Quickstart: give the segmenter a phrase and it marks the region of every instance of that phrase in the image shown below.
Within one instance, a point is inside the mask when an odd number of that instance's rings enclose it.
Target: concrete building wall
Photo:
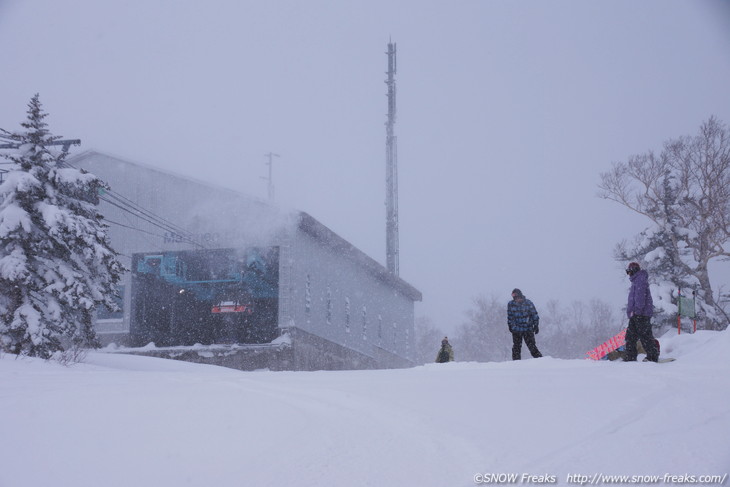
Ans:
[[[370,261],[371,267],[363,266],[363,261],[369,259],[354,248],[335,248],[325,244],[305,231],[300,230],[292,248],[292,257],[295,263],[292,267],[291,318],[295,326],[309,333],[327,339],[375,359],[379,348],[402,357],[412,358],[413,344],[413,296],[409,296],[377,273],[377,267]]]

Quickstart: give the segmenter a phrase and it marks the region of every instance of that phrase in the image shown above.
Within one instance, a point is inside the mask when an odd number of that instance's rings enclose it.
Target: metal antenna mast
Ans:
[[[274,193],[274,189],[272,173],[273,163],[273,157],[280,157],[280,155],[270,152],[264,156],[268,157],[268,162],[265,163],[268,165],[268,178],[263,178],[268,180],[268,199],[273,202],[275,197]]]
[[[394,133],[394,129],[396,114],[396,85],[395,81],[396,67],[396,43],[388,42],[388,67],[386,83],[388,87],[388,112],[386,126],[386,245],[386,257],[388,270],[395,275],[399,275],[399,247],[398,224],[398,182],[397,159],[397,138]]]

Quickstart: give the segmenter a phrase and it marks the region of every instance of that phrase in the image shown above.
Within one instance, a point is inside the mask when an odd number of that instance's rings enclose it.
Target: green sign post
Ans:
[[[681,289],[678,289],[678,300],[677,304],[678,308],[678,334],[681,334],[681,317],[684,316],[693,319],[693,333],[696,332],[696,292],[692,291],[692,298],[686,297],[681,294]]]

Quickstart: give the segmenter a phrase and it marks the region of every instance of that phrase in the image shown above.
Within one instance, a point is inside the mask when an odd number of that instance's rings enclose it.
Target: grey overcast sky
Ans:
[[[401,277],[424,292],[416,311],[447,331],[461,323],[475,295],[495,295],[507,301],[513,287],[520,287],[539,307],[554,298],[567,305],[574,300],[604,299],[619,315],[628,286],[621,265],[611,258],[615,244],[638,233],[648,223],[616,204],[596,197],[599,174],[634,154],[660,149],[665,139],[693,134],[711,114],[730,124],[730,2],[715,0],[575,1],[291,0],[129,0],[0,0],[0,127],[17,130],[32,94],[39,92],[54,134],[83,139],[82,150],[94,149],[266,198],[265,153],[275,152],[274,179],[278,204],[306,211],[381,263],[385,263],[385,138],[387,42],[397,42],[398,135]],[[727,284],[727,272],[716,272],[716,284]]]

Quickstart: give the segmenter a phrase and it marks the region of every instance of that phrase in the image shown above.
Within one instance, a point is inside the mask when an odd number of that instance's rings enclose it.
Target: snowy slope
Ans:
[[[670,364],[601,362],[545,358],[501,363],[464,363],[436,364],[404,370],[329,372],[248,372],[151,358],[94,352],[82,363],[67,368],[56,363],[4,355],[0,359],[0,487],[93,486],[420,486],[475,486],[486,475],[532,474],[565,486],[577,475],[659,475],[659,485],[673,483],[663,475],[727,475],[730,471],[730,331],[663,337],[662,354],[679,358]],[[518,476],[517,484],[535,483]]]

